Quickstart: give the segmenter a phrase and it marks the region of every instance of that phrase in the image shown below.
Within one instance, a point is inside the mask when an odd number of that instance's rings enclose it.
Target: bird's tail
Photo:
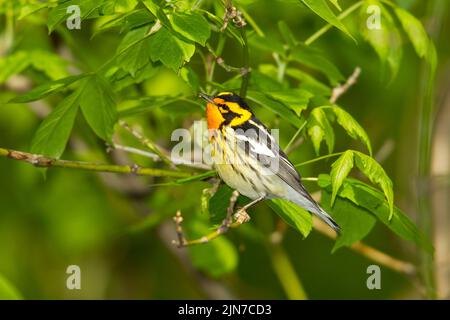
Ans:
[[[304,193],[306,194],[301,196],[296,195],[291,201],[304,208],[317,216],[333,229],[338,234],[340,234],[341,228],[328,213],[320,207],[320,205],[314,200],[312,198],[308,193]]]
[[[341,230],[340,227],[329,214],[324,211],[319,205],[316,205],[317,209],[312,212],[315,214],[328,225],[339,235]]]

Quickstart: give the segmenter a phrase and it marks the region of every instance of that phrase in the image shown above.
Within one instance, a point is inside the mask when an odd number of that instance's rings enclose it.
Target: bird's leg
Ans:
[[[235,190],[232,194],[230,198],[229,205],[227,208],[227,214],[221,225],[218,229],[218,232],[222,232],[228,230],[232,222],[232,216],[236,202],[239,196],[239,192]]]
[[[234,217],[237,223],[242,224],[249,221],[250,220],[250,216],[246,213],[246,209],[247,209],[265,199],[265,195],[263,195],[247,204],[243,207],[238,210],[234,215]]]

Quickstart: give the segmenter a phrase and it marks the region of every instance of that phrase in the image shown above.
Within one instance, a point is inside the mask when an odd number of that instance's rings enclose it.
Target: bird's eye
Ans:
[[[218,107],[219,105],[219,110],[224,113],[230,112],[228,111],[230,110],[229,107],[225,104],[219,104]]]

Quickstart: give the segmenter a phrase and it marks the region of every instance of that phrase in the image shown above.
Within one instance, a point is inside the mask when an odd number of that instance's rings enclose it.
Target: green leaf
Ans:
[[[69,76],[67,69],[68,62],[62,58],[58,55],[54,53],[48,51],[40,50],[34,50],[28,53],[32,66],[37,70],[44,72],[50,79],[55,80],[65,77]]]
[[[163,107],[178,101],[182,98],[178,96],[172,97],[174,96],[164,96],[160,99],[148,97],[148,99],[140,99],[139,103],[135,106],[122,110],[120,110],[119,114],[119,118],[130,117],[128,116],[133,116]]]
[[[344,181],[347,177],[354,165],[354,158],[352,150],[347,150],[332,164],[330,176],[331,176],[332,187],[331,206],[333,206],[338,192]]]
[[[428,47],[430,42],[429,38],[421,22],[409,12],[399,7],[395,7],[395,12],[414,47],[417,54],[421,58],[425,57],[429,49]]]
[[[149,27],[144,27],[139,28],[128,32],[122,40],[117,49],[117,64],[124,70],[130,73],[132,77],[135,77],[137,71],[152,61],[150,60],[149,45],[149,39],[144,39]]]
[[[220,225],[226,217],[227,213],[227,210],[229,206],[230,198],[234,190],[226,185],[221,185],[213,196],[209,199],[209,203],[208,205],[210,217],[210,221],[212,225]],[[238,199],[235,205],[235,209],[243,206],[251,200],[241,195],[239,195]]]
[[[180,69],[184,62],[188,62],[196,50],[194,44],[181,39],[174,35],[166,28],[163,27],[148,39],[150,39],[149,48],[148,48],[152,61],[161,61],[162,63],[176,72]]]
[[[221,28],[223,24],[223,19],[222,17],[218,17],[206,10],[201,9],[197,9],[196,11],[204,13],[209,20],[215,24],[217,29]],[[241,46],[244,46],[244,41],[240,32],[238,32],[236,28],[229,24],[229,27],[226,28],[225,33],[229,36],[233,38],[238,41]],[[257,35],[256,32],[255,35]]]
[[[308,130],[308,134],[310,135],[316,154],[319,155],[321,143],[324,138],[328,147],[328,153],[333,152],[335,140],[334,131],[323,109],[319,108],[312,109],[312,111],[308,119],[307,126]]]
[[[395,207],[392,219],[389,219],[390,213],[389,205],[385,199],[384,195],[377,190],[367,185],[360,181],[349,178],[345,180],[343,185],[338,194],[338,196],[349,200],[361,207],[369,211],[373,214],[384,224],[395,233],[406,240],[412,241],[431,254],[434,250],[431,241],[420,232],[415,225],[399,208]],[[319,186],[331,193],[331,180],[328,175],[320,174],[318,182]]]
[[[282,83],[278,82],[272,73],[277,71],[276,70],[275,66],[271,65],[260,65],[257,70],[251,71],[250,83],[250,87],[255,91],[267,92],[268,91],[280,91],[285,89]],[[229,81],[226,85],[230,85]]]
[[[80,18],[83,20],[91,14],[103,4],[103,0],[73,0],[71,1],[66,1],[51,9],[48,15],[47,26],[48,26],[49,34],[63,21],[69,17],[74,13],[68,13],[66,9],[70,6],[75,5],[79,6],[80,10]]]
[[[277,53],[284,57],[286,49],[284,44],[276,37],[269,35],[265,37],[258,36],[256,33],[250,33],[248,36],[248,42],[251,48],[257,49],[266,52],[273,53]]]
[[[38,50],[24,51],[18,51],[6,57],[0,59],[0,84],[8,80],[9,77],[13,75],[21,72],[30,66],[32,66],[37,70],[44,72],[48,77],[54,80],[68,76],[67,67],[68,63],[58,55],[48,51],[36,49]]]
[[[348,246],[349,247],[358,241],[362,240],[373,228],[376,222],[376,218],[367,210],[353,203],[347,199],[338,197],[335,201],[334,207],[330,207],[331,197],[331,193],[325,190],[322,192],[321,203],[322,207],[330,214],[341,227],[341,232],[336,241],[332,251],[333,252],[344,246]]]
[[[218,278],[235,270],[238,263],[238,254],[234,245],[225,237],[218,237],[212,241],[202,245],[188,247],[188,251],[191,258],[192,263],[196,268],[214,278]],[[211,231],[203,222],[196,220],[198,221],[193,221],[186,225],[189,237],[192,238],[199,238],[211,232]]]
[[[281,34],[284,40],[289,47],[293,47],[297,45],[298,42],[288,25],[287,25],[285,21],[281,20],[278,23],[278,27]]]
[[[117,17],[111,19],[97,26],[91,38],[91,39],[103,32],[109,30],[113,28],[120,28],[120,33],[131,30],[136,29],[154,22],[154,17],[150,14],[148,10],[144,9],[137,9],[123,14],[117,15]]]
[[[162,24],[168,28],[171,24],[168,18],[161,7],[156,3],[152,0],[142,0],[142,1],[145,6],[156,18],[160,20],[161,24]]]
[[[106,80],[97,75],[93,75],[86,79],[84,81],[81,87],[80,106],[86,120],[96,134],[105,141],[110,142],[113,132],[114,125],[117,120],[117,116],[116,105],[114,99],[114,94]]]
[[[291,110],[281,103],[277,101],[272,99],[261,93],[256,91],[249,91],[247,94],[247,99],[251,101],[255,102],[268,109],[271,111],[276,113],[289,122],[298,128],[302,127],[304,122],[291,111]]]
[[[5,278],[0,274],[0,300],[18,300],[22,299],[22,297],[18,290]]]
[[[274,99],[279,101],[291,108],[299,117],[302,111],[306,109],[310,100],[313,97],[312,93],[304,89],[287,89],[289,90],[271,91],[265,93]]]
[[[328,79],[333,86],[335,86],[346,79],[335,65],[325,58],[323,53],[316,49],[314,49],[303,44],[298,44],[292,51],[290,55],[290,59],[297,61],[315,70],[322,72]]]
[[[312,229],[312,217],[309,212],[293,203],[286,200],[280,199],[271,199],[268,203],[269,207],[277,213],[284,221],[302,234],[306,238],[309,234]]]
[[[48,2],[34,2],[36,3],[25,4],[21,4],[20,9],[20,13],[17,19],[20,20],[44,8],[48,8],[47,7],[52,4]]]
[[[342,11],[342,9],[339,4],[338,1],[339,0],[328,0],[340,11]]]
[[[394,200],[393,185],[391,180],[386,173],[382,167],[373,159],[373,158],[355,150],[354,153],[356,165],[359,169],[363,173],[369,178],[371,182],[380,186],[385,195],[389,205],[390,212],[389,219],[391,219],[394,212]]]
[[[210,36],[210,27],[208,21],[201,15],[197,13],[191,12],[179,13],[181,12],[174,12],[170,19],[173,29],[177,32],[188,39],[198,43],[205,47],[206,42]]]
[[[210,220],[211,224],[216,225],[220,225],[225,218],[227,213],[227,209],[229,205],[230,198],[233,192],[231,188],[226,185],[222,185],[216,192],[209,200],[209,206]]]
[[[137,0],[116,0],[114,4],[115,4],[114,9],[115,12],[128,12],[132,10],[137,6],[138,2]]]
[[[322,108],[331,109],[335,115],[339,124],[343,127],[350,137],[354,139],[360,139],[366,146],[368,150],[370,155],[372,154],[372,149],[369,137],[365,131],[353,117],[347,112],[343,109],[337,106],[327,106]]]
[[[382,20],[381,20],[379,29],[375,28],[369,28],[365,25],[361,26],[361,33],[368,43],[373,47],[383,64],[387,63],[391,72],[391,79],[395,78],[398,72],[402,58],[403,53],[402,48],[402,40],[401,35],[391,15],[378,0],[369,0],[362,6],[361,13],[362,20],[365,24],[367,20],[367,8],[372,5],[381,9],[380,16]]]
[[[113,89],[117,92],[123,89],[132,85],[141,83],[146,80],[153,77],[158,71],[160,66],[152,63],[149,63],[135,72],[134,78],[130,73],[126,72],[122,69],[117,68],[117,71],[108,78],[113,84]]]
[[[30,65],[31,61],[27,52],[23,51],[19,51],[9,55],[5,57],[0,57],[0,85],[8,80],[10,76],[21,72],[25,69]]]
[[[87,76],[86,74],[71,76],[57,80],[51,81],[46,82],[34,88],[28,92],[20,96],[14,98],[9,102],[14,103],[24,103],[39,100],[53,93],[55,93],[66,88],[71,84]]]
[[[180,77],[191,87],[195,94],[196,93],[197,93],[199,89],[200,83],[198,76],[193,69],[188,67],[184,67],[180,69]]]
[[[307,7],[328,23],[334,26],[342,31],[346,34],[351,38],[354,39],[345,26],[336,16],[330,8],[325,0],[301,0]]]
[[[313,93],[314,95],[319,96],[324,96],[329,97],[331,94],[331,88],[316,79],[307,73],[299,69],[293,68],[286,68],[286,75],[291,77],[300,81],[299,87]]]
[[[36,132],[31,143],[31,153],[44,155],[55,158],[59,158],[63,153],[70,135],[78,109],[79,105],[80,91],[78,90],[73,93],[61,101],[58,105],[42,122]]]

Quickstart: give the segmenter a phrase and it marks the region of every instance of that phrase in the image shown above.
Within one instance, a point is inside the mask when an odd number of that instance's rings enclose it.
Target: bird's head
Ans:
[[[254,115],[244,100],[239,96],[231,92],[222,92],[213,97],[202,93],[199,95],[207,101],[206,116],[207,117],[208,129],[218,129],[224,126],[238,127],[247,121]]]

